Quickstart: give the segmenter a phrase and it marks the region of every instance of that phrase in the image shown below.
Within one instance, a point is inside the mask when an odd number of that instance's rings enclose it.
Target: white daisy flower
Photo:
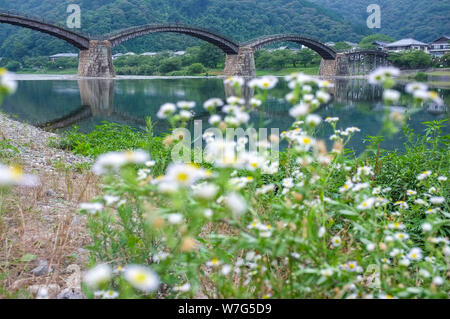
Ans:
[[[103,284],[107,283],[111,279],[112,273],[112,268],[107,264],[99,264],[86,272],[83,279],[84,283],[91,288],[96,288]]]
[[[149,268],[139,265],[129,265],[125,268],[123,276],[126,280],[133,286],[137,289],[145,293],[149,293],[156,290],[159,286],[160,281],[158,275],[154,271]]]
[[[407,256],[410,260],[415,261],[421,260],[423,256],[422,254],[422,250],[419,248],[412,248],[407,255]]]
[[[171,115],[175,113],[176,109],[176,105],[172,103],[164,103],[160,108],[157,114],[157,117],[161,119],[164,119]]]

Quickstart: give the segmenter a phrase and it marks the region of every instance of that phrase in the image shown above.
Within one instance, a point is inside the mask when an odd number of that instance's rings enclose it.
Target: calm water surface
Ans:
[[[222,79],[188,78],[184,79],[127,79],[105,80],[20,80],[17,92],[6,99],[0,110],[30,124],[61,132],[76,126],[83,132],[89,132],[104,120],[129,125],[138,128],[145,128],[145,118],[150,115],[155,122],[156,134],[168,132],[166,121],[158,120],[156,116],[159,106],[166,102],[176,102],[181,100],[196,101],[198,105],[195,109],[196,119],[203,121],[203,128],[208,127],[207,116],[201,106],[204,101],[212,97],[226,98],[228,90],[226,90]],[[345,128],[351,126],[358,126],[362,131],[356,135],[349,146],[359,153],[364,147],[363,138],[368,135],[377,135],[381,127],[381,121],[384,105],[380,102],[381,90],[368,84],[364,79],[335,80],[335,87],[330,92],[333,96],[333,101],[316,112],[323,117],[330,116],[339,116],[338,127]],[[290,106],[283,98],[289,91],[285,82],[281,80],[277,87],[271,91],[271,96],[266,105],[264,116],[268,128],[276,127],[282,131],[288,128],[293,120],[288,114]],[[423,122],[447,118],[449,117],[449,107],[439,108],[427,105],[410,116],[407,122],[416,132],[422,132],[424,128]],[[390,149],[401,148],[403,137],[401,132],[393,138],[385,141],[383,147]],[[450,90],[438,89],[439,93],[449,106]],[[327,136],[332,132],[327,124],[319,128],[320,136]],[[259,122],[259,113],[253,112],[252,117],[256,127]],[[448,125],[444,128],[445,134],[450,134],[450,129]],[[400,105],[394,108],[403,112],[404,107]]]

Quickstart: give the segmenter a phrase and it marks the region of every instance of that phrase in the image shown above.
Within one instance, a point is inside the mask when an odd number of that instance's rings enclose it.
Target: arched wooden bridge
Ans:
[[[35,30],[55,37],[65,41],[80,49],[78,75],[86,77],[114,77],[115,73],[112,61],[112,47],[119,45],[125,41],[149,34],[165,32],[184,34],[206,41],[220,48],[226,55],[225,75],[254,76],[256,72],[254,60],[254,52],[264,46],[278,42],[293,42],[301,44],[318,53],[322,58],[320,75],[349,75],[347,58],[343,59],[331,48],[320,42],[300,35],[286,35],[280,34],[261,37],[242,44],[236,42],[216,32],[197,27],[175,24],[150,24],[126,29],[97,38],[93,38],[73,31],[64,27],[44,21],[40,19],[22,15],[8,11],[0,10],[0,23],[5,23]],[[347,69],[341,65],[347,63]]]
[[[122,30],[109,35],[104,36],[104,39],[109,41],[113,47],[116,46],[125,41],[149,34],[156,33],[166,32],[184,34],[206,41],[218,47],[227,54],[238,54],[239,44],[224,36],[214,32],[201,28],[176,24],[150,24],[137,27],[134,27]]]
[[[9,11],[0,11],[0,23],[4,23],[18,26],[35,30],[40,32],[45,33],[58,38],[67,42],[81,50],[85,50],[89,48],[89,43],[90,39],[86,36],[84,36],[69,29],[38,19],[34,17],[24,16],[13,13]]]
[[[256,51],[267,45],[269,45],[278,42],[292,42],[300,44],[305,46],[318,53],[323,59],[332,60],[336,59],[336,52],[332,49],[324,44],[312,39],[297,35],[289,34],[278,34],[274,35],[270,35],[261,37],[250,41],[243,44],[242,46],[247,46],[251,47],[255,51]]]

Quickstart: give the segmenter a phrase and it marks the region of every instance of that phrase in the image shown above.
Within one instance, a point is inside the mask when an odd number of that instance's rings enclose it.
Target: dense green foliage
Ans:
[[[414,38],[420,41],[428,42],[433,41],[449,32],[450,24],[448,17],[450,10],[450,2],[438,0],[379,0],[375,2],[363,0],[310,0],[314,3],[325,6],[329,9],[334,10],[346,18],[354,24],[363,28],[367,29],[366,22],[369,15],[366,8],[373,3],[380,5],[381,9],[381,28],[373,31],[384,33],[396,38]]]
[[[355,41],[367,31],[356,30],[338,14],[305,0],[248,1],[188,0],[162,1],[157,0],[78,0],[82,11],[81,32],[102,35],[125,28],[151,23],[175,22],[204,27],[217,31],[238,41],[246,41],[262,35],[281,33],[297,33],[324,41],[351,40]],[[64,42],[53,37],[17,27],[3,25],[0,29],[0,56],[19,58],[27,56],[40,56],[69,51],[76,52],[77,50]],[[116,52],[132,51],[138,53],[149,51],[155,51],[183,49],[189,46],[198,45],[200,41],[183,35],[173,34],[148,35],[147,36],[131,40],[116,48]],[[38,15],[50,21],[64,23],[68,15],[66,11],[67,5],[74,2],[71,0],[57,1],[43,0],[31,0],[23,2],[0,0],[0,7],[28,14]]]
[[[158,136],[153,136],[153,129],[151,120],[147,118],[147,127],[146,131],[138,131],[128,126],[119,124],[106,122],[101,125],[96,126],[95,130],[87,134],[79,133],[77,126],[51,141],[51,145],[60,148],[70,150],[76,154],[95,158],[104,153],[130,149],[142,149],[148,151],[154,159],[158,159],[156,167],[159,167],[161,174],[165,168],[170,155],[163,145],[163,138]]]
[[[124,55],[119,57],[113,61],[116,73],[120,75],[165,75],[188,76],[221,73],[217,69],[223,70],[225,61],[225,55],[216,47],[208,43],[204,43],[201,46],[191,47],[187,49],[185,54],[180,56],[174,55],[169,52],[162,52],[153,56],[131,55]],[[256,52],[255,59],[256,66],[258,70],[264,70],[272,72],[277,72],[290,67],[295,69],[318,68],[321,59],[320,56],[310,49],[303,49],[296,52],[287,49],[274,51],[262,50]],[[5,58],[0,61],[0,67],[7,67],[12,70],[22,72],[46,72],[51,73],[69,71],[76,72],[78,65],[78,60],[75,58],[61,58],[51,62],[48,57],[31,57],[25,59],[23,63],[9,58]]]
[[[366,49],[375,49],[375,45],[373,43],[374,41],[387,42],[393,42],[394,40],[393,38],[387,35],[381,34],[374,34],[363,38],[360,42],[359,45],[359,47]]]
[[[394,65],[401,68],[410,69],[425,68],[429,67],[433,65],[433,61],[432,56],[420,50],[415,50],[413,51],[407,51],[396,53],[391,53],[388,58]]]

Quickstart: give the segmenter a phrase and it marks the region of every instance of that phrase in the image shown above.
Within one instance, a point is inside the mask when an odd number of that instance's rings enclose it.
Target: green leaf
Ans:
[[[21,259],[19,260],[22,262],[30,262],[36,259],[36,256],[32,254],[28,253],[24,255],[23,255]]]

